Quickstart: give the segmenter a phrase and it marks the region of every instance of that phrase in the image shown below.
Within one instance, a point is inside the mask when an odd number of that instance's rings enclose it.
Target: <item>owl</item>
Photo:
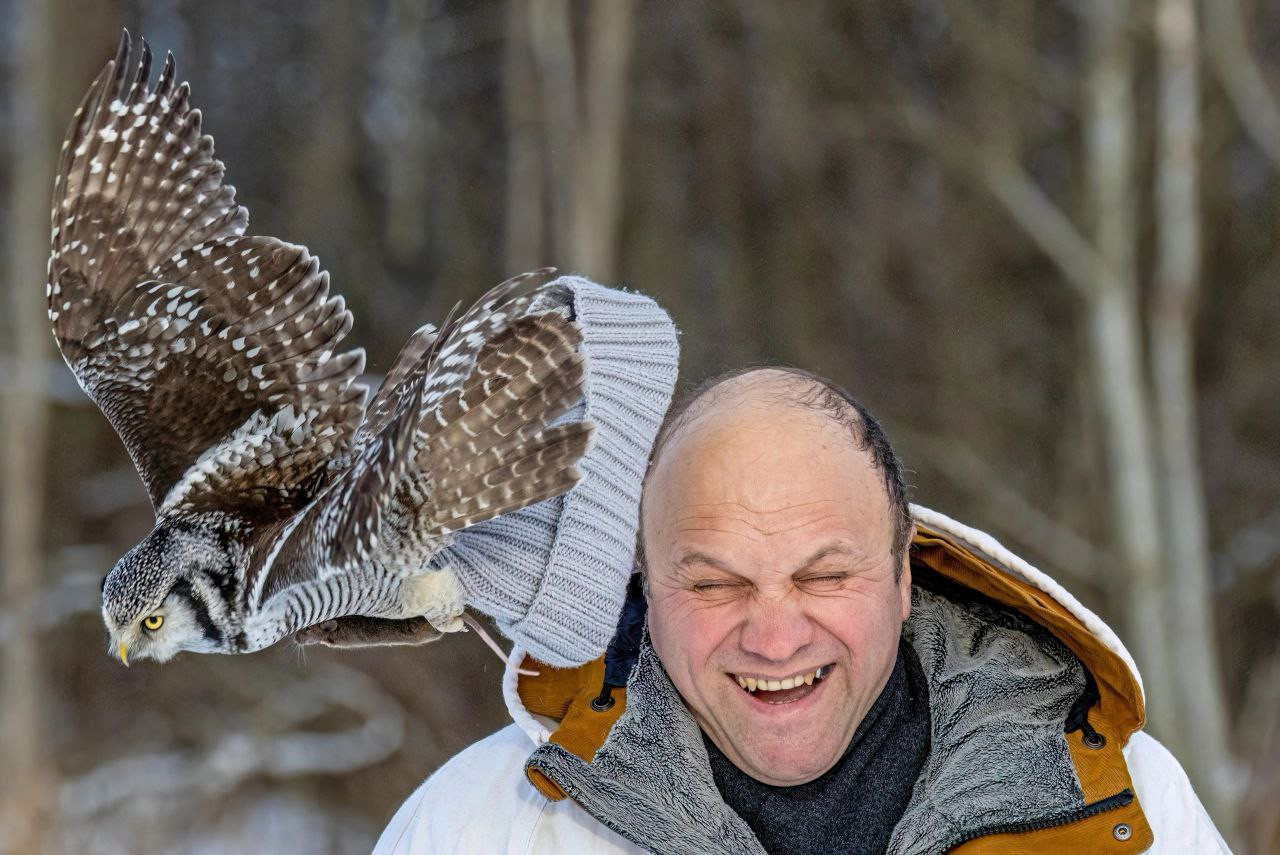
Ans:
[[[128,33],[74,113],[55,179],[47,297],[53,332],[66,363],[121,437],[146,486],[156,514],[155,528],[114,566],[102,584],[102,610],[113,656],[167,660],[180,651],[235,653],[258,650],[302,629],[345,616],[428,622],[435,632],[460,630],[466,596],[454,572],[430,564],[458,530],[566,492],[580,476],[576,464],[590,444],[591,424],[562,418],[583,396],[584,372],[580,328],[548,299],[547,270],[514,278],[437,327],[424,326],[409,339],[371,401],[357,379],[365,364],[362,350],[339,350],[353,318],[308,249],[269,237],[246,236],[247,210],[237,205],[185,83],[176,84],[172,55],[151,86],[152,54],[144,42],[133,74]]]

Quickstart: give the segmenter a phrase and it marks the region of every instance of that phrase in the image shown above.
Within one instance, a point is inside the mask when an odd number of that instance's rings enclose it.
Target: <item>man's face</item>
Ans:
[[[909,568],[896,581],[888,500],[881,477],[840,426],[824,415],[769,401],[753,402],[751,380],[740,377],[741,390],[725,390],[704,414],[687,424],[666,447],[648,481],[644,505],[644,540],[650,584],[650,635],[660,659],[702,729],[734,764],[757,780],[778,787],[813,781],[836,763],[886,683],[894,665],[902,624],[911,609]],[[773,692],[760,688],[764,680],[799,683]]]

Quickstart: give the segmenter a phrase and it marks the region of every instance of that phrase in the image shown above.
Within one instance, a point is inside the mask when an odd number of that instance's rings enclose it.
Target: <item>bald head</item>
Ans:
[[[912,530],[907,493],[900,462],[879,422],[850,394],[832,381],[802,369],[787,367],[757,367],[726,372],[706,380],[674,405],[656,439],[649,472],[656,470],[665,451],[685,433],[721,421],[745,416],[748,425],[754,416],[763,428],[775,424],[779,412],[788,410],[817,416],[829,421],[852,447],[866,455],[883,484],[888,502],[894,555],[901,559],[909,545]]]
[[[876,422],[840,389],[818,377],[788,369],[758,369],[717,378],[700,389],[676,410],[662,435],[645,483],[641,513],[650,640],[666,671],[704,733],[741,771],[770,786],[793,786],[817,779],[837,762],[889,678],[911,602],[911,572],[905,546],[911,532],[899,468]],[[761,683],[786,687],[764,698],[755,694]]]

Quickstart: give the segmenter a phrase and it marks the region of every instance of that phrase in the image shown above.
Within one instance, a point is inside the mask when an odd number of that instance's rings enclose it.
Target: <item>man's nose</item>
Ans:
[[[813,626],[794,593],[752,600],[740,636],[740,645],[745,652],[772,662],[786,662],[813,641]]]

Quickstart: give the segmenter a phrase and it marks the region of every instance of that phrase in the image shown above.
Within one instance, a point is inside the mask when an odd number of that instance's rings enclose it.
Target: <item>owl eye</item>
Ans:
[[[145,618],[142,623],[144,628],[149,631],[156,631],[163,625],[164,621],[163,615],[157,614],[152,614]]]

